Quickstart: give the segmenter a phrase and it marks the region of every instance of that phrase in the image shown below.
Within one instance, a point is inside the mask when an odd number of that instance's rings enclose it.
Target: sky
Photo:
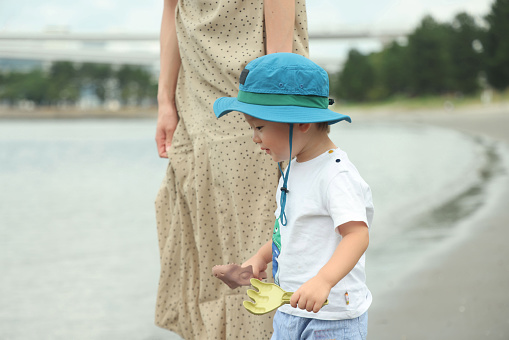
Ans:
[[[159,30],[163,0],[44,0],[0,0],[0,32],[41,32],[50,27],[62,27],[74,32],[119,32],[142,33],[157,33]],[[365,29],[413,29],[426,14],[430,14],[439,21],[448,21],[461,11],[466,11],[472,15],[481,17],[489,12],[493,0],[367,0],[363,1],[341,0],[307,0],[309,32],[316,32],[350,28]]]
[[[21,32],[68,31],[74,33],[95,33],[99,32],[116,33],[152,33],[157,35],[159,31],[163,4],[163,0],[18,0],[0,0],[0,32]],[[353,30],[384,31],[412,31],[428,13],[441,22],[450,22],[455,15],[461,12],[466,12],[481,20],[490,10],[493,0],[366,0],[362,1],[348,0],[307,0],[308,28],[310,33]],[[343,40],[334,42],[319,40],[310,40],[310,58],[333,73],[340,69],[350,49],[354,48],[364,53],[380,50],[383,46],[381,41],[365,40]],[[149,52],[157,55],[158,45],[155,41]]]

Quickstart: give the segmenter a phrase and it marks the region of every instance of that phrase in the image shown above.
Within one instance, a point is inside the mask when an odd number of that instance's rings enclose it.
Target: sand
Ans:
[[[368,339],[382,340],[387,339],[395,340],[446,339],[509,339],[509,180],[507,171],[496,179],[497,194],[491,195],[479,210],[461,226],[461,235],[454,240],[438,246],[435,252],[425,259],[425,263],[403,279],[402,284],[383,296],[375,296],[373,304],[369,312],[369,330]],[[446,112],[391,114],[380,112],[371,113],[362,119],[409,122],[432,125],[459,130],[469,134],[482,135],[504,144],[509,151],[509,104],[501,104],[491,107],[473,107]]]
[[[490,196],[484,207],[478,210],[462,227],[462,234],[453,241],[447,242],[437,247],[436,251],[425,259],[426,265],[420,265],[389,293],[375,296],[373,304],[369,312],[369,339],[375,340],[466,339],[509,339],[509,181],[507,173],[498,179],[496,185],[503,187],[496,196]],[[476,135],[483,135],[505,144],[509,151],[509,103],[482,107],[470,107],[446,112],[425,110],[407,113],[381,112],[360,113],[361,118],[373,121],[388,121],[434,125],[457,130]],[[30,115],[26,113],[2,114],[3,118],[18,118],[22,116],[26,118],[56,118],[52,115],[37,112]],[[357,120],[359,115],[354,112],[350,112]],[[176,335],[167,332],[169,339]],[[135,112],[133,117],[140,117]]]

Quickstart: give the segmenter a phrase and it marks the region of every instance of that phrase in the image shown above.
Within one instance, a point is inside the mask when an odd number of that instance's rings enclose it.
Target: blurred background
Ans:
[[[158,158],[154,140],[157,109],[156,97],[159,68],[159,31],[163,1],[147,0],[44,1],[0,1],[0,268],[0,339],[180,339],[152,325],[159,270],[159,259],[153,203],[168,161]],[[491,207],[493,200],[508,203],[502,192],[507,188],[509,91],[509,2],[505,0],[387,0],[356,2],[340,0],[315,0],[307,3],[311,58],[328,71],[336,110],[350,114],[358,124],[335,126],[330,133],[334,141],[348,153],[373,190],[377,210],[368,257],[368,283],[375,297],[370,328],[383,324],[384,309],[375,305],[377,296],[386,296],[437,254],[472,232],[468,224]],[[399,332],[386,334],[386,339],[465,339],[470,337],[433,336],[410,337]],[[481,333],[508,340],[509,333],[482,329]],[[476,129],[481,117],[494,125],[479,134]],[[498,311],[505,315],[509,308],[506,303]],[[466,303],[458,307],[462,314]]]

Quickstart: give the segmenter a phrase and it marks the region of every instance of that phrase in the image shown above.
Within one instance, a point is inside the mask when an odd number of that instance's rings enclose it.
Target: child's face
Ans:
[[[285,161],[290,159],[289,140],[289,124],[285,123],[279,123],[262,120],[253,117],[245,114],[245,118],[253,130],[253,141],[260,145],[261,149],[271,156],[275,162]]]

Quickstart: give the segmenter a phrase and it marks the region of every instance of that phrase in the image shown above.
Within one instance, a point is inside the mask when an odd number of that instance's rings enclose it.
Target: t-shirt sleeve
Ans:
[[[328,186],[327,193],[328,211],[334,222],[335,228],[347,222],[356,221],[364,222],[368,227],[370,227],[373,210],[372,200],[370,188],[359,176],[348,171],[343,171],[334,176]]]

